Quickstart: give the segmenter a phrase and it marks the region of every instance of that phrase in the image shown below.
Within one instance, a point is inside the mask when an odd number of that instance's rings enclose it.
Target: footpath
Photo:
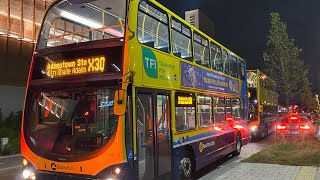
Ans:
[[[320,168],[316,167],[304,166],[289,166],[272,164],[250,163],[238,163],[236,166],[232,167],[227,171],[217,176],[212,172],[200,179],[203,180],[258,180],[320,180]]]

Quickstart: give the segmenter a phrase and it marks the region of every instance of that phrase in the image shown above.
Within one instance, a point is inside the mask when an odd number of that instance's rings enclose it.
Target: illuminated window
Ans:
[[[222,71],[224,73],[229,74],[229,68],[228,55],[226,51],[224,50],[222,50],[222,64],[223,62]]]
[[[240,99],[232,99],[232,116],[234,120],[240,120],[242,119],[241,115],[242,116],[243,107],[241,102]]]
[[[194,33],[194,56],[196,63],[202,65],[206,67],[210,67],[209,52],[208,44],[208,40],[202,36],[196,33]]]
[[[212,67],[215,70],[223,72],[221,71],[223,71],[223,67],[222,56],[221,58],[222,54],[221,48],[217,45],[213,43],[210,43],[210,49],[211,57],[210,55]]]
[[[226,102],[225,100],[226,104],[226,116],[228,117],[232,117],[232,111],[231,98],[226,98]]]
[[[214,119],[216,124],[218,124],[225,123],[226,121],[226,109],[225,104],[226,106],[225,98],[214,97],[213,99],[214,101]]]
[[[198,107],[197,112],[198,119],[200,123],[200,127],[208,127],[212,125],[213,124],[212,109],[212,100],[211,96],[204,96],[198,95],[200,96],[197,96]]]
[[[240,70],[239,74],[240,72],[240,78],[241,80],[245,80],[246,79],[245,70],[245,62],[243,61],[239,61],[239,66]]]
[[[172,31],[172,51],[175,56],[191,61],[192,61],[192,46],[191,32],[190,28],[177,20],[173,18],[172,19],[171,23]]]
[[[239,76],[238,77],[239,71],[238,73],[239,69],[238,71],[238,65],[236,57],[232,56],[234,55],[229,55],[229,61],[230,69],[229,74],[234,77],[238,78]]]
[[[169,52],[169,38],[168,21],[167,14],[163,13],[159,10],[143,1],[142,0],[139,6],[138,19],[138,32],[137,34],[139,42],[151,47],[154,48],[158,49],[165,52]]]
[[[182,93],[176,93],[176,95],[175,100],[176,98],[175,107],[176,105],[175,112],[175,120],[176,130],[179,131],[183,131],[193,129],[195,129],[196,125],[195,112],[195,99],[194,94]]]
[[[124,0],[111,1],[99,0],[93,0],[86,3],[71,3],[68,1],[64,1],[54,4],[47,13],[44,19],[43,26],[39,36],[38,49],[43,49],[48,47],[52,47],[64,45],[105,39],[122,38],[124,34],[124,30],[126,6]]]

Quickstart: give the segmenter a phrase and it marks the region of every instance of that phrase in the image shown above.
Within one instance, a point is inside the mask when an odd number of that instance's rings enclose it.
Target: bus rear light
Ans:
[[[310,129],[310,126],[308,125],[301,125],[300,124],[299,129],[308,130]]]
[[[277,128],[279,130],[285,130],[286,128],[286,126],[284,125],[277,125],[276,129]]]

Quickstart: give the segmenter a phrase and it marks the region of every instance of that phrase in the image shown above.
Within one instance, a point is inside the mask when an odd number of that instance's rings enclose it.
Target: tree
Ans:
[[[301,99],[301,103],[306,107],[306,109],[310,110],[314,110],[318,109],[318,103],[316,99],[313,95],[311,91],[310,82],[307,80],[306,80],[303,85],[302,91],[300,99]]]
[[[303,92],[302,84],[309,81],[307,75],[308,71],[303,62],[299,57],[301,51],[303,50],[294,44],[294,39],[289,38],[287,31],[287,25],[285,22],[281,21],[279,13],[271,13],[271,25],[267,39],[267,50],[263,53],[263,57],[266,67],[265,71],[269,74],[267,75],[272,78],[277,84],[277,90],[279,95],[280,101],[284,104],[288,106],[293,99],[298,96]]]

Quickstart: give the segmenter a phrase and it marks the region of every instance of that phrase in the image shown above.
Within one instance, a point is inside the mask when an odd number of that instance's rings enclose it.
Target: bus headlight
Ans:
[[[256,131],[257,127],[256,125],[252,126],[251,127],[251,131]]]
[[[23,157],[22,163],[23,167],[27,166],[28,165],[28,161],[24,158]]]
[[[28,161],[27,159],[23,158],[22,160],[23,170],[22,175],[23,179],[28,179],[35,180],[36,178],[35,172],[33,167],[32,166]]]
[[[35,174],[32,170],[28,169],[27,169],[23,170],[23,171],[22,175],[24,179],[28,179],[35,180],[36,178]]]

